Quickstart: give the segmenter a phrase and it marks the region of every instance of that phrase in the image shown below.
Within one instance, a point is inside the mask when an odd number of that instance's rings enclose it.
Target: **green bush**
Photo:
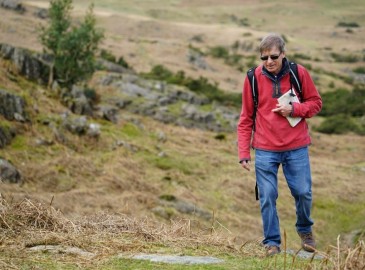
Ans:
[[[354,22],[340,22],[336,25],[339,27],[346,27],[346,28],[350,27],[355,28],[360,27],[360,25],[358,23]]]
[[[329,134],[344,134],[349,132],[353,132],[358,134],[363,135],[365,134],[365,128],[359,124],[352,118],[348,115],[344,114],[338,114],[327,118],[319,127],[315,128],[318,132]]]
[[[116,62],[116,58],[111,52],[104,49],[103,48],[100,52],[100,57],[105,60],[115,63]]]
[[[322,110],[318,115],[325,116],[331,116],[339,114],[344,114],[356,117],[360,117],[365,115],[365,88],[361,88],[357,87],[353,91],[349,91],[344,89],[337,89],[336,91],[324,93],[322,94],[323,106]]]
[[[93,5],[90,5],[88,12],[81,23],[77,26],[72,25],[71,15],[72,5],[72,0],[53,0],[50,2],[49,15],[50,21],[49,25],[41,28],[39,37],[46,52],[50,54],[54,57],[54,61],[49,84],[56,78],[60,84],[69,87],[73,84],[88,78],[91,76],[95,69],[95,56],[99,44],[103,37],[102,31],[96,28],[96,19],[93,13]]]
[[[365,68],[363,65],[362,67],[358,67],[354,69],[353,68],[353,72],[360,74],[365,74]]]
[[[361,60],[358,56],[350,54],[344,55],[336,53],[331,53],[332,58],[336,61],[338,62],[353,63],[357,62]]]
[[[118,64],[126,68],[130,68],[129,64],[127,63],[125,59],[121,56],[118,60],[117,63]]]
[[[342,134],[348,132],[353,132],[361,135],[365,135],[365,126],[361,119],[365,117],[365,88],[355,87],[352,92],[344,89],[338,89],[335,91],[322,94],[323,106],[322,110],[319,115],[328,117],[317,129],[319,132],[326,133]]]
[[[125,61],[123,57],[121,57],[117,60],[116,61],[116,57],[110,52],[104,49],[102,49],[100,53],[100,57],[106,60],[117,64],[122,66],[126,68],[129,68],[129,64]]]
[[[211,48],[210,47],[209,54],[212,56],[216,58],[220,58],[227,59],[229,55],[229,50],[226,48],[222,46],[216,46]]]

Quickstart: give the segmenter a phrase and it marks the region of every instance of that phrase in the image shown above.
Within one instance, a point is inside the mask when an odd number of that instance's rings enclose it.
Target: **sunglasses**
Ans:
[[[263,61],[267,61],[269,58],[273,60],[276,60],[280,57],[281,53],[278,55],[272,55],[262,56],[259,58]]]

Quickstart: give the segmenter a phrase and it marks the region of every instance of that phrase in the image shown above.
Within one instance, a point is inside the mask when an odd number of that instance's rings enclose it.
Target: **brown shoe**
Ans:
[[[313,236],[312,232],[306,233],[299,233],[298,231],[298,234],[300,237],[302,241],[302,247],[305,251],[310,252],[314,252],[316,248],[316,245],[315,240]]]
[[[276,246],[268,246],[264,247],[266,248],[266,255],[268,256],[272,256],[280,253],[281,251],[280,252],[280,247]]]

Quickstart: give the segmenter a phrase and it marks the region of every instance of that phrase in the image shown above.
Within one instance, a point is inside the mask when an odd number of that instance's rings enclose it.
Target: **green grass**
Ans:
[[[131,123],[126,123],[126,124],[122,126],[121,131],[128,137],[133,138],[140,137],[143,133],[141,129],[137,126]]]
[[[12,150],[18,151],[27,149],[28,147],[28,142],[27,144],[28,138],[25,136],[21,135],[17,135],[12,141],[10,146]]]
[[[310,265],[319,265],[321,261],[319,260],[310,261],[310,259],[300,259],[296,258],[295,261],[292,256],[282,254],[269,258],[245,257],[224,255],[218,258],[225,260],[224,262],[216,264],[189,264],[173,264],[157,262],[153,262],[146,260],[139,260],[115,257],[94,263],[86,260],[81,260],[77,264],[69,262],[72,257],[71,255],[53,254],[46,252],[36,254],[37,255],[33,257],[13,259],[12,261],[18,261],[20,269],[40,269],[44,270],[69,269],[89,269],[112,270],[116,269],[131,270],[153,270],[157,269],[162,270],[240,270],[244,269],[255,270],[268,269],[272,270],[277,269],[304,269]]]
[[[313,210],[313,214],[317,219],[322,221],[322,226],[317,226],[317,229],[324,239],[327,236],[334,236],[340,232],[343,234],[348,233],[354,230],[365,227],[365,222],[364,218],[365,214],[365,200],[359,201],[355,204],[349,201],[339,200],[335,200],[328,198],[318,198],[314,201]]]

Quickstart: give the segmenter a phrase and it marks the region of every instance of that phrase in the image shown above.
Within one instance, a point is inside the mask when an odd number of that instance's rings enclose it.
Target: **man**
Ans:
[[[257,81],[258,97],[258,106],[255,114],[252,89],[248,78],[245,79],[242,96],[242,109],[237,129],[239,158],[241,165],[245,170],[250,171],[250,145],[255,151],[255,164],[256,182],[258,187],[261,213],[263,224],[264,239],[262,243],[266,248],[268,256],[279,253],[281,241],[279,222],[276,207],[276,201],[278,197],[278,169],[281,164],[288,185],[295,202],[297,219],[296,224],[296,229],[302,241],[302,246],[304,250],[311,252],[315,250],[316,246],[312,231],[313,222],[310,216],[312,204],[312,193],[311,188],[312,184],[308,148],[311,142],[307,124],[304,118],[309,118],[315,115],[321,110],[322,100],[307,70],[302,65],[297,65],[299,78],[302,85],[302,102],[280,105],[277,99],[293,87],[290,78],[290,68],[289,63],[285,57],[285,43],[282,37],[276,34],[270,34],[261,41],[259,49],[261,56],[262,64],[255,69],[255,76]],[[287,116],[303,118],[296,126],[292,127],[287,120]]]

